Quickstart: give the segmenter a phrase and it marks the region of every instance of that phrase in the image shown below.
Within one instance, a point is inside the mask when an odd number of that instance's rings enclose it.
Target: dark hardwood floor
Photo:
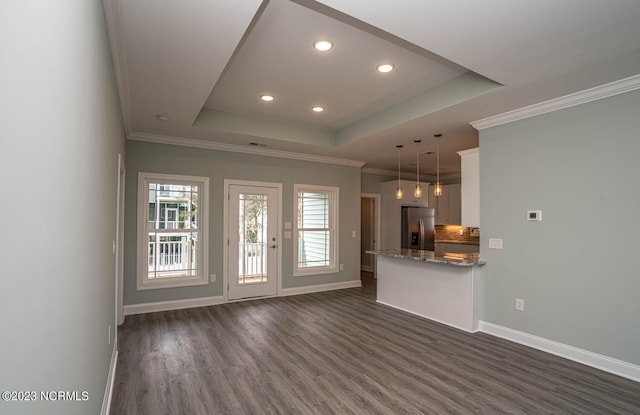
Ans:
[[[184,310],[129,316],[119,331],[119,352],[111,414],[405,414],[640,414],[640,384],[548,354],[481,333],[470,334],[375,303],[375,280],[363,274],[363,287],[305,295],[257,300]]]

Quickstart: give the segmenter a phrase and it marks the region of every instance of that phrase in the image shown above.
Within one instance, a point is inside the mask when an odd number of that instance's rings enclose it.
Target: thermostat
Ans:
[[[540,210],[528,210],[527,213],[527,220],[530,221],[542,221],[542,211]]]

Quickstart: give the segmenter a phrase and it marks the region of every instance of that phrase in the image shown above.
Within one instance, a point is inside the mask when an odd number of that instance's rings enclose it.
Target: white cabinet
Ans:
[[[461,225],[467,227],[480,227],[480,206],[479,153],[479,148],[473,148],[471,149],[458,152],[461,157]]]
[[[447,224],[460,225],[461,223],[461,184],[454,184],[452,185],[447,185],[448,191],[448,217],[446,218]]]
[[[442,185],[442,195],[437,197],[432,194],[433,192],[429,195],[430,206],[435,208],[435,212],[436,224],[461,225],[461,201],[460,184]]]
[[[413,197],[416,181],[401,180],[400,183],[403,189],[404,197],[400,200],[396,199],[396,190],[398,186],[398,180],[381,183],[382,194],[381,239],[380,249],[401,249],[401,206],[411,206],[428,207],[428,195],[432,190],[428,182],[421,182],[422,190],[422,197],[418,198]]]

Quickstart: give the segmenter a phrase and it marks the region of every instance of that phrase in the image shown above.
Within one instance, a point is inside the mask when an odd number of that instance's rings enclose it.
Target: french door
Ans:
[[[230,184],[228,190],[229,195],[227,212],[228,240],[227,277],[228,287],[228,299],[232,300],[245,298],[276,295],[278,280],[278,263],[280,244],[278,239],[279,219],[280,188],[260,185]]]

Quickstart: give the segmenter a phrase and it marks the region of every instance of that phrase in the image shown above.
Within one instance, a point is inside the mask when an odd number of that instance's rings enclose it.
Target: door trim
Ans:
[[[276,292],[275,296],[280,296],[282,289],[282,253],[284,245],[282,226],[282,213],[283,209],[282,202],[282,193],[283,187],[282,183],[224,179],[224,190],[223,195],[224,199],[223,216],[224,223],[223,230],[223,274],[222,278],[223,282],[223,297],[225,302],[238,301],[243,300],[229,300],[228,296],[229,272],[228,260],[229,250],[229,216],[230,186],[234,185],[243,186],[254,186],[276,188],[278,195],[278,210],[276,214],[277,222],[277,239],[279,247],[277,254],[277,273]]]
[[[117,339],[117,326],[124,324],[123,294],[124,278],[124,225],[125,203],[125,186],[126,172],[123,153],[119,153],[118,158],[116,210],[116,235],[114,243],[115,265],[115,297],[116,301],[115,312],[115,330],[114,335]]]

